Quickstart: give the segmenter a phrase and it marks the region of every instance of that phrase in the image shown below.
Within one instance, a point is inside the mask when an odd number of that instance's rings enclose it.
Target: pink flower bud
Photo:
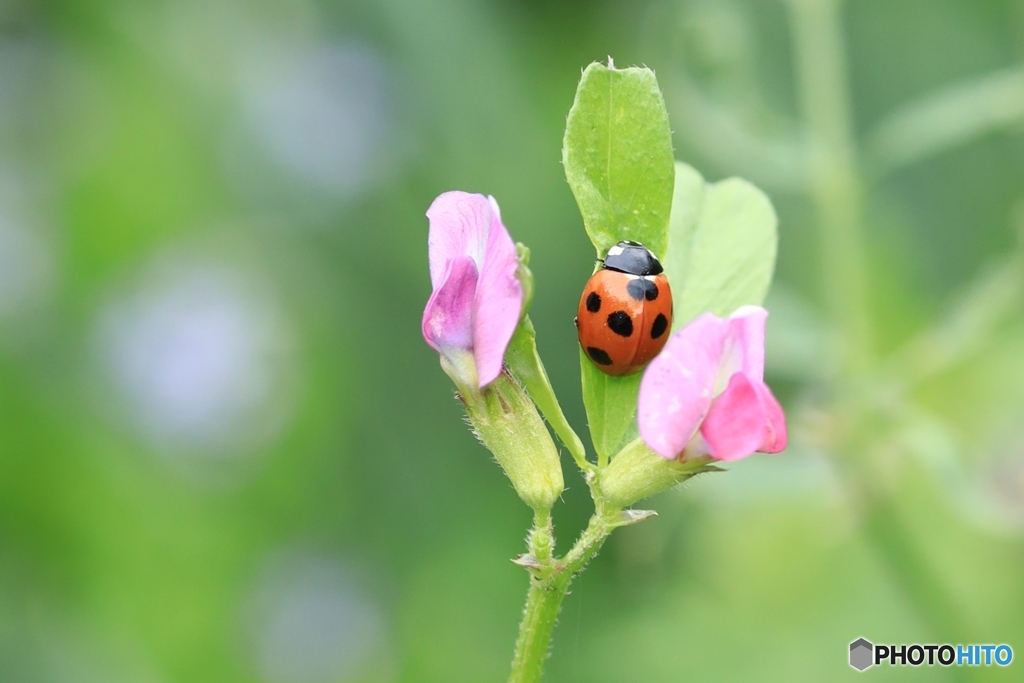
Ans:
[[[430,225],[428,242],[430,270],[433,291],[424,311],[421,329],[426,342],[442,355],[444,367],[458,384],[481,389],[500,375],[505,351],[519,321],[523,292],[517,276],[518,261],[515,245],[501,221],[499,208],[494,198],[452,190],[437,197],[427,212]]]

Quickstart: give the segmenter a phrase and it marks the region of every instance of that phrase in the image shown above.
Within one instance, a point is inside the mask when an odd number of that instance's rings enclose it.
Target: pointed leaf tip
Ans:
[[[675,171],[670,128],[666,108],[654,74],[650,69],[639,67],[616,69],[610,56],[608,65],[593,63],[584,70],[567,122],[563,146],[563,163],[568,181],[582,213],[586,230],[600,256],[620,240],[634,240],[644,244],[660,257],[665,254]]]

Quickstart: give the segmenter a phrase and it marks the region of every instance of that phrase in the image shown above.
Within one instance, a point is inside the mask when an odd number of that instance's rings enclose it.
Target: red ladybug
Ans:
[[[580,343],[587,355],[603,373],[614,376],[627,375],[638,371],[658,354],[665,345],[672,322],[672,293],[661,264],[651,251],[638,242],[622,241],[609,249],[600,269],[591,276],[584,289],[579,303],[576,323]]]

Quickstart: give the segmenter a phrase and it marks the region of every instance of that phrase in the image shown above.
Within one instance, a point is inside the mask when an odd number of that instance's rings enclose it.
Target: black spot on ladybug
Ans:
[[[656,339],[663,335],[668,326],[668,320],[664,315],[659,313],[653,323],[651,331],[651,338]]]
[[[600,309],[602,301],[600,296],[595,292],[591,292],[586,299],[586,307],[589,312],[594,313],[598,312]]]
[[[633,324],[629,315],[624,311],[616,311],[608,315],[607,322],[610,329],[618,335],[625,337],[631,336],[633,332]]]
[[[643,300],[645,292],[644,281],[642,278],[637,278],[629,281],[626,287],[627,292],[631,298],[638,301]]]
[[[586,351],[592,361],[599,365],[610,365],[614,362],[605,351],[596,347],[587,347]]]
[[[652,281],[642,278],[636,278],[629,281],[626,287],[628,295],[636,301],[641,301],[645,298],[649,301],[655,300],[659,293],[657,285]]]

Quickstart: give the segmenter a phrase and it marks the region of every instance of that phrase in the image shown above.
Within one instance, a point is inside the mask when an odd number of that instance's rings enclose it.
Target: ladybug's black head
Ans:
[[[604,261],[604,268],[638,276],[655,275],[662,273],[664,268],[651,251],[641,244],[633,241],[621,241],[609,249]]]

